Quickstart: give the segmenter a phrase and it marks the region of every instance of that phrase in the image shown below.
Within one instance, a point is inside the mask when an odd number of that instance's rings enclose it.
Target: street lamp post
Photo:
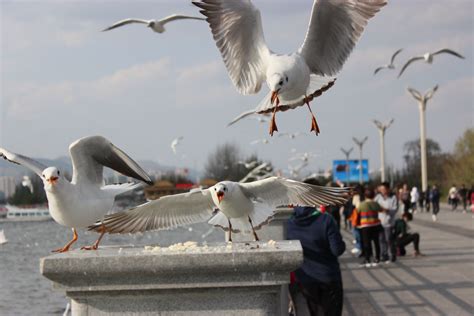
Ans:
[[[357,139],[358,138],[353,137],[353,140],[359,148],[359,183],[362,184],[363,184],[363,169],[362,165],[363,153],[363,146],[364,144],[368,139],[367,135],[366,137],[361,140]]]
[[[411,88],[407,88],[408,92],[418,101],[420,116],[420,143],[421,165],[421,170],[422,192],[426,192],[428,185],[427,163],[426,140],[426,133],[425,116],[427,101],[431,99],[438,88],[438,84],[436,86],[429,90],[423,95],[415,89]]]
[[[390,127],[394,120],[393,117],[390,121],[384,124],[377,120],[373,120],[374,124],[375,124],[379,131],[380,141],[380,151],[381,169],[380,167],[381,173],[381,182],[385,182],[386,181],[385,176],[385,143],[384,139],[386,130]]]
[[[345,149],[341,147],[341,151],[345,154],[346,158],[346,175],[347,185],[349,185],[349,178],[350,174],[349,173],[350,168],[349,167],[349,159],[350,153],[351,153],[353,149],[352,147],[348,150]]]

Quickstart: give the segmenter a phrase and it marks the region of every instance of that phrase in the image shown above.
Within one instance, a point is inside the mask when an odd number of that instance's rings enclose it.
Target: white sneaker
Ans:
[[[353,239],[352,244],[356,244],[356,240],[354,240]]]
[[[365,266],[366,268],[370,268],[371,267],[371,263],[366,263]]]
[[[372,264],[371,262],[371,267],[377,267],[378,265],[378,263],[377,262],[373,262]]]
[[[353,248],[351,251],[352,254],[356,255],[360,254],[360,250],[357,248]]]
[[[434,213],[432,216],[433,223],[434,222],[438,221],[437,220],[437,217]]]

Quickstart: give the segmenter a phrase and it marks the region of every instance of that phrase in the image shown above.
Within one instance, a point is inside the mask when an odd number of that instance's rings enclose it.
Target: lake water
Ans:
[[[42,276],[39,271],[40,258],[51,255],[51,250],[61,247],[73,237],[71,229],[63,227],[52,221],[47,222],[0,222],[0,230],[4,230],[8,243],[0,246],[0,315],[62,315],[68,301],[63,293],[53,290],[51,282]],[[135,235],[105,235],[101,245],[132,245],[141,246],[153,244],[164,246],[179,242],[183,242],[191,240],[201,242],[224,241],[224,232],[219,229],[213,228],[205,222],[190,226],[168,231],[151,232]],[[79,238],[73,249],[93,243],[98,235],[92,232],[78,231]]]

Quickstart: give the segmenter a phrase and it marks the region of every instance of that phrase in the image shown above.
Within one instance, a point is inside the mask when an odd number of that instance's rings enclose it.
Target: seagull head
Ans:
[[[288,76],[283,73],[279,72],[277,72],[267,77],[267,84],[271,91],[271,102],[273,105],[276,101],[276,105],[277,107],[279,103],[279,99],[278,95],[282,92],[285,91],[289,80]]]
[[[50,188],[56,186],[58,182],[60,179],[60,171],[55,167],[49,167],[42,171],[42,179],[45,184],[45,187],[49,187]]]
[[[213,186],[212,191],[213,197],[217,204],[220,204],[223,199],[231,194],[232,190],[233,187],[231,182],[227,181],[222,181],[224,182],[220,182]]]

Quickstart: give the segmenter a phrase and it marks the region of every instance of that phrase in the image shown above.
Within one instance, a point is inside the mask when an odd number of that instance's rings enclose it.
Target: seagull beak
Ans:
[[[52,183],[50,184],[55,185],[59,178],[57,177],[52,177],[48,179],[47,178],[47,182]]]
[[[279,100],[278,94],[280,90],[279,88],[278,90],[272,91],[271,96],[271,104],[273,105],[275,102],[276,100],[276,106],[278,106],[280,101]]]
[[[220,191],[217,192],[217,196],[219,203],[220,203],[224,197],[224,192]]]

